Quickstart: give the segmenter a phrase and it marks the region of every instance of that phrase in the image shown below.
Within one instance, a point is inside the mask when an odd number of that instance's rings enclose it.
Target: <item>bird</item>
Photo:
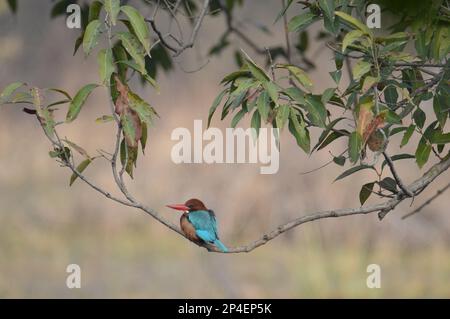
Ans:
[[[221,252],[228,252],[228,248],[220,241],[217,228],[217,222],[213,210],[206,208],[203,202],[198,199],[193,198],[188,200],[183,204],[177,204],[165,205],[168,207],[180,211],[184,211],[180,219],[180,228],[188,239],[200,245],[211,244],[217,247]]]

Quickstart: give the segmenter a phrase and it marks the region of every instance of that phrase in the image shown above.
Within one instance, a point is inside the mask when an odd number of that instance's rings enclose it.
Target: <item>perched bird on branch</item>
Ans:
[[[216,246],[220,251],[224,252],[228,251],[227,247],[219,240],[217,228],[217,224],[214,212],[211,210],[206,208],[202,201],[195,199],[191,199],[182,204],[167,205],[167,207],[184,212],[180,219],[180,225],[182,230],[188,239],[200,245],[210,244]]]

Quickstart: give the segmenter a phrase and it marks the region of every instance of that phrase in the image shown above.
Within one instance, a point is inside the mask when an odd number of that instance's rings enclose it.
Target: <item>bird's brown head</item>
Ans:
[[[177,210],[185,211],[189,212],[192,211],[203,210],[207,210],[206,206],[203,203],[203,202],[198,199],[190,199],[183,204],[179,204],[167,205],[167,207]]]

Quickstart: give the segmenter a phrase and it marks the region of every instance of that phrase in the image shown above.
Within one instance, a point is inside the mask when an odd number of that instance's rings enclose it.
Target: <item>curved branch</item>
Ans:
[[[398,174],[396,170],[393,162],[389,155],[388,155],[386,151],[383,151],[383,154],[388,165],[395,180],[397,184],[403,192],[404,194],[409,196],[410,197],[414,197],[414,194],[406,187]]]
[[[427,200],[421,205],[417,208],[411,212],[403,216],[402,219],[405,219],[415,214],[420,212],[424,207],[428,205],[438,197],[443,194],[446,190],[450,188],[450,183],[443,188],[438,190],[436,194],[431,197]]]
[[[374,212],[379,212],[379,219],[381,220],[401,202],[410,196],[403,193],[399,193],[393,198],[378,204],[362,207],[331,210],[323,211],[300,217],[279,226],[274,230],[265,234],[259,239],[249,244],[229,249],[227,253],[239,253],[250,252],[259,247],[274,239],[283,233],[303,224],[321,219],[341,217],[360,214],[366,214]],[[137,208],[148,214],[165,226],[187,239],[188,239],[181,230],[180,228],[162,216],[155,210],[137,201],[130,194],[130,198],[126,196],[129,201],[125,201],[115,197],[92,182],[82,174],[78,172],[73,164],[68,161],[64,163],[82,180],[94,189],[102,194],[106,197],[126,206]],[[439,176],[447,170],[450,166],[450,157],[433,166],[420,178],[406,187],[411,191],[413,195],[417,195]],[[55,140],[45,132],[44,127],[41,125],[47,137],[54,146],[61,147],[63,146],[59,139]],[[208,245],[203,247],[212,252],[223,253],[212,246]]]

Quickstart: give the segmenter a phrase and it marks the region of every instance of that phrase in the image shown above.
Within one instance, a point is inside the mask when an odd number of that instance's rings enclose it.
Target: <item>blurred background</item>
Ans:
[[[209,253],[187,241],[142,212],[119,205],[105,198],[80,181],[69,187],[70,171],[61,167],[47,155],[50,147],[35,118],[22,113],[20,105],[2,106],[0,113],[0,297],[55,298],[91,297],[184,298],[220,297],[249,298],[371,297],[450,297],[450,234],[449,195],[445,194],[413,217],[401,221],[401,216],[411,211],[448,182],[449,173],[444,174],[421,195],[412,206],[406,201],[380,223],[376,214],[323,220],[302,225],[248,254],[224,255]],[[160,94],[136,81],[131,86],[156,108],[161,117],[150,131],[146,157],[139,158],[134,180],[127,183],[137,198],[177,223],[180,216],[164,206],[169,203],[183,202],[192,197],[200,198],[217,214],[222,242],[230,246],[247,244],[279,225],[299,216],[330,208],[357,207],[360,186],[375,179],[364,171],[333,184],[333,179],[345,169],[332,164],[312,174],[301,175],[332,159],[328,151],[339,152],[345,145],[308,156],[296,146],[294,138],[285,131],[282,136],[279,173],[272,175],[259,175],[260,164],[174,164],[170,158],[172,130],[179,127],[193,128],[194,119],[206,119],[211,102],[221,89],[219,83],[223,76],[236,68],[231,50],[209,58],[207,52],[224,28],[224,17],[206,18],[195,47],[176,59],[173,72],[159,74]],[[73,95],[84,84],[98,81],[96,58],[84,59],[82,52],[72,57],[74,43],[80,32],[66,28],[64,18],[50,19],[51,1],[22,0],[17,15],[10,14],[5,1],[0,1],[0,88],[14,81],[23,81],[35,86],[64,88]],[[62,130],[60,134],[83,146],[93,155],[99,147],[111,151],[115,133],[112,124],[98,124],[93,120],[109,111],[106,89],[97,89],[90,97],[78,120]],[[247,21],[266,21],[273,33],[266,34],[248,25],[245,31],[262,45],[284,44],[283,25],[271,23],[280,9],[280,1],[249,1],[238,14]],[[333,56],[323,43],[312,40],[307,55],[317,66],[311,73],[315,93],[333,85],[328,73],[334,70]],[[98,160],[85,171],[86,175],[118,196],[107,161]],[[81,266],[81,289],[67,289],[66,284],[66,266],[73,263]],[[367,266],[374,263],[381,266],[381,289],[370,289],[366,286]],[[406,182],[411,182],[422,174],[413,161],[399,161],[397,167]],[[221,122],[215,117],[212,125],[223,128],[229,125],[230,119]],[[400,143],[397,137],[389,144],[394,151]],[[409,143],[406,152],[414,152],[416,143]],[[241,42],[234,41],[235,48],[243,47],[252,54]]]

